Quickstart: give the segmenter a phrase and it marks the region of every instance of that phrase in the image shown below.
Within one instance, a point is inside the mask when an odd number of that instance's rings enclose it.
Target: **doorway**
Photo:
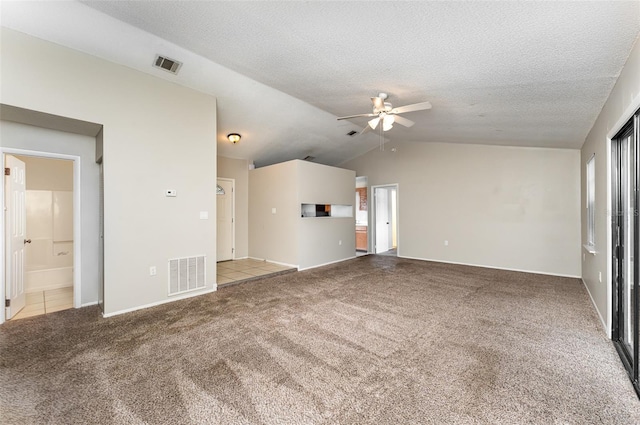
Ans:
[[[80,243],[76,238],[77,197],[74,188],[79,177],[78,157],[63,155],[14,151],[3,155],[5,167],[4,198],[5,212],[4,228],[5,300],[5,316],[6,320],[24,318],[71,308],[77,305],[76,298],[79,294],[79,288],[74,288],[76,247]]]
[[[2,139],[0,150],[0,160],[4,165],[5,155],[18,155],[69,160],[73,161],[73,208],[74,212],[73,235],[73,287],[74,309],[97,304],[98,299],[98,271],[104,262],[99,252],[99,233],[98,218],[101,213],[98,193],[99,179],[99,164],[103,156],[103,125],[50,114],[4,104],[0,104],[0,131]],[[6,258],[5,213],[4,208],[0,208],[0,256],[4,262]],[[6,273],[0,273],[0,293],[7,294]],[[0,308],[0,324],[4,323],[6,308]],[[0,184],[0,200],[4,201],[5,184]]]
[[[235,255],[234,243],[235,233],[234,222],[235,200],[234,193],[235,179],[219,178],[218,177],[216,191],[217,219],[217,262],[233,260]]]
[[[639,110],[612,140],[611,158],[612,180],[612,249],[612,339],[621,359],[636,390],[640,396],[638,361],[639,351],[638,305],[639,301],[638,291],[639,287],[639,263],[635,261],[639,246],[639,234],[640,226],[638,214],[640,205],[637,191],[640,187],[640,164],[637,157],[640,153],[639,126]]]
[[[369,249],[368,224],[369,221],[368,216],[368,182],[366,176],[358,176],[356,180],[355,207],[355,212],[356,218],[355,222],[356,256],[366,255]]]
[[[374,252],[377,254],[397,256],[398,246],[398,234],[397,230],[398,224],[398,185],[396,184],[373,186],[372,191],[374,199],[374,212],[373,216],[374,230],[373,240],[374,244]]]
[[[80,287],[76,284],[80,274],[80,227],[76,220],[80,214],[80,195],[78,190],[80,179],[80,158],[76,156],[3,148],[1,154],[5,170],[5,180],[2,186],[2,196],[6,209],[2,215],[2,255],[6,272],[0,289],[5,295],[5,308],[2,312],[2,320],[21,318],[80,306]],[[15,174],[23,176],[21,187],[13,188]]]

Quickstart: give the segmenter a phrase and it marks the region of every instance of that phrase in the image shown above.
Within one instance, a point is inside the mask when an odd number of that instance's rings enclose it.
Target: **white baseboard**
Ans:
[[[581,277],[581,280],[583,284],[586,289],[591,301],[593,306],[599,317],[604,329],[606,334],[608,338],[611,338],[611,331],[610,326],[607,325],[597,306],[586,282]]]
[[[170,298],[144,305],[121,310],[115,312],[107,313],[103,313],[103,318],[106,318],[122,314],[157,306],[168,303],[185,299],[206,294],[217,291],[217,284],[213,283],[213,288],[203,291],[191,292],[181,295],[177,296],[173,296]]]
[[[268,263],[272,263],[275,264],[299,269],[299,267],[300,266],[287,263],[270,260],[262,258],[253,257],[249,257],[247,258],[252,259],[258,261],[264,261]]]
[[[501,270],[544,275],[562,277],[581,279],[581,276],[555,273],[541,271],[518,269],[501,267],[478,264],[466,263],[425,258],[416,257],[404,256],[397,255],[400,258],[412,259],[416,260],[429,261],[442,263],[458,265],[462,265],[476,267],[492,269]]]
[[[91,306],[98,305],[98,301],[92,301],[94,302],[90,302],[82,304],[81,304],[80,308],[88,307]]]
[[[303,268],[299,268],[299,271],[307,270],[311,269],[325,266],[342,262],[356,258],[358,258],[355,256],[351,256],[353,257],[349,257],[329,262],[308,267]]]

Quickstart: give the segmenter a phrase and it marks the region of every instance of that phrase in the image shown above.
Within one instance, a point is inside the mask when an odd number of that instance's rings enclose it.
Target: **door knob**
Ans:
[[[30,243],[29,244],[32,242],[31,239],[25,239],[24,242],[24,244]]]

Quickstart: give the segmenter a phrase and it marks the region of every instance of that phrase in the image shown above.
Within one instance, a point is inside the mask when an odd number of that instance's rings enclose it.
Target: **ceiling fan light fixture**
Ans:
[[[385,115],[383,119],[383,131],[387,131],[391,129],[392,128],[395,121],[395,117],[392,115]]]
[[[389,96],[385,93],[379,93],[378,97],[371,97],[373,108],[372,113],[359,114],[340,117],[336,118],[340,120],[364,117],[375,117],[368,121],[368,125],[359,133],[362,134],[370,129],[375,130],[382,120],[381,128],[384,132],[391,130],[396,122],[405,127],[411,127],[416,123],[398,114],[431,109],[432,107],[431,103],[427,101],[394,108],[390,102],[384,102]]]

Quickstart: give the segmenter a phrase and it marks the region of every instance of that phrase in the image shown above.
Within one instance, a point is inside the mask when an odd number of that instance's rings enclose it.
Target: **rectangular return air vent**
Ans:
[[[169,295],[175,295],[190,291],[204,288],[206,285],[206,256],[199,256],[193,257],[173,259],[169,260]]]
[[[181,62],[165,57],[156,54],[156,60],[155,58],[154,66],[174,74],[177,74],[182,64]]]

